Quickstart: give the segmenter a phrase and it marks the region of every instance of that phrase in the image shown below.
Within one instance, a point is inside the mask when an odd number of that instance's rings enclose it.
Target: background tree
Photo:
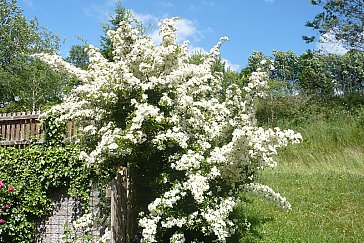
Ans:
[[[212,69],[214,72],[218,72],[222,74],[223,76],[222,88],[223,88],[224,92],[228,86],[234,83],[240,85],[242,88],[247,82],[247,78],[245,81],[239,77],[239,74],[235,71],[231,70],[226,64],[223,59],[219,56],[220,57],[217,57],[214,64],[213,63]],[[195,64],[197,65],[202,64],[207,55],[206,53],[200,52],[199,51],[191,54],[188,60],[188,63]]]
[[[318,31],[321,36],[326,34],[333,35],[338,41],[342,41],[349,49],[364,50],[364,0],[311,0],[311,4],[323,7],[323,12],[319,13],[313,20],[306,23],[306,26]],[[315,36],[309,37],[304,36],[303,39],[310,43],[315,40]]]
[[[76,67],[86,70],[89,64],[89,59],[85,49],[87,45],[85,44],[81,45],[73,45],[70,50],[69,52],[69,56],[65,59],[66,61],[72,64]]]
[[[322,54],[317,53],[307,52],[300,56],[300,66],[299,81],[300,85],[306,94],[321,98],[330,97],[333,95],[333,89],[334,91],[333,82],[334,78],[332,74],[328,68],[327,60],[328,60],[327,56]]]
[[[356,93],[363,94],[364,88],[364,53],[356,50],[352,50],[347,52],[344,56],[340,57],[341,61],[341,70],[339,82],[340,88],[343,94],[352,93]]]
[[[260,69],[269,73],[270,71],[270,67],[272,63],[272,58],[264,54],[263,52],[259,51],[253,51],[251,55],[248,58],[248,65],[244,68],[241,70],[240,75],[241,77],[245,77],[246,78],[250,76],[252,72],[254,72]]]
[[[274,63],[274,68],[271,72],[271,79],[276,81],[277,91],[280,91],[282,94],[291,95],[297,94],[298,90],[298,85],[297,85],[299,69],[299,65],[298,56],[291,51],[283,52],[285,51],[273,51],[272,56]]]
[[[66,76],[52,70],[42,62],[38,59],[33,59],[29,64],[24,66],[22,70],[19,74],[19,78],[21,82],[21,85],[16,85],[15,91],[17,95],[17,102],[14,104],[15,108],[23,110],[30,110],[34,111],[38,109],[44,108],[60,102],[65,94],[69,92],[68,86],[69,80]]]
[[[37,19],[33,19],[29,21],[23,16],[22,11],[17,5],[17,0],[0,0],[0,108],[2,112],[25,110],[33,110],[42,108],[47,103],[52,103],[60,99],[64,92],[68,82],[67,78],[61,76],[53,71],[45,65],[34,59],[31,55],[40,52],[53,53],[57,53],[59,49],[60,41],[59,37],[50,32],[46,28],[39,25]]]
[[[115,30],[119,27],[119,23],[123,21],[126,21],[127,23],[135,25],[143,34],[144,32],[144,28],[141,22],[140,22],[131,14],[130,10],[129,10],[125,8],[121,5],[121,2],[118,2],[115,11],[115,15],[110,17],[107,24],[103,24],[104,35],[101,38],[101,52],[104,57],[110,61],[112,61],[113,57],[113,47],[110,39],[108,35],[107,36],[107,31],[111,30]]]

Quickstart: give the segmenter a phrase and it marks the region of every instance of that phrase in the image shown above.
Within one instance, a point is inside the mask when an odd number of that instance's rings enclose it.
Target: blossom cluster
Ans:
[[[37,56],[58,70],[74,75],[82,82],[62,104],[52,108],[46,115],[58,115],[60,120],[72,119],[81,121],[90,118],[96,120],[95,125],[85,126],[83,135],[88,144],[80,156],[87,164],[102,168],[109,159],[119,155],[120,161],[134,161],[138,167],[147,166],[148,161],[142,161],[133,155],[140,153],[140,148],[153,147],[153,153],[159,152],[165,156],[160,156],[161,163],[167,163],[169,176],[165,177],[166,190],[152,201],[140,218],[139,225],[142,229],[142,242],[160,242],[161,232],[169,232],[171,242],[185,242],[186,233],[198,228],[202,234],[219,242],[225,242],[234,232],[236,226],[230,216],[238,202],[241,190],[264,196],[285,208],[289,208],[289,203],[282,197],[267,186],[253,183],[255,171],[276,166],[273,156],[277,153],[277,149],[301,141],[302,137],[291,130],[265,129],[258,127],[255,119],[256,101],[265,96],[267,87],[267,75],[263,72],[256,72],[251,75],[248,85],[241,89],[236,83],[223,90],[221,73],[214,72],[212,67],[220,53],[220,47],[227,38],[223,37],[203,59],[202,63],[197,65],[189,62],[187,48],[189,43],[177,44],[176,37],[175,18],[162,20],[160,25],[161,45],[154,44],[151,39],[126,21],[120,23],[118,30],[109,30],[108,34],[113,45],[114,60],[110,62],[105,59],[96,48],[91,46],[87,48],[90,59],[89,69],[85,71],[72,67],[58,57],[41,54]]]
[[[93,224],[96,216],[91,213],[86,213],[71,223],[70,227],[67,230],[63,238],[65,242],[80,243],[85,242],[85,238],[91,237],[89,238],[91,239],[87,242],[99,243],[103,243],[108,242],[111,240],[111,231],[108,229],[106,229],[104,234],[101,237],[97,236],[97,237],[92,235],[93,228]]]
[[[4,182],[0,180],[0,225],[2,225],[6,223],[8,218],[10,218],[12,215],[12,208],[9,197],[12,197],[8,195],[11,195],[15,189],[14,188],[10,186],[6,189],[5,187],[5,183]],[[1,233],[1,229],[0,231]]]

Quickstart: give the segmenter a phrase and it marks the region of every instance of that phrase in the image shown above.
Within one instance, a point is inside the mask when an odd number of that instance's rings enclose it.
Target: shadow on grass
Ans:
[[[238,228],[235,235],[231,237],[231,242],[249,243],[254,242],[261,242],[263,239],[263,235],[261,230],[263,225],[274,220],[273,216],[267,215],[266,216],[255,214],[257,213],[250,210],[248,210],[245,206],[241,205],[234,211],[234,217],[239,219]]]

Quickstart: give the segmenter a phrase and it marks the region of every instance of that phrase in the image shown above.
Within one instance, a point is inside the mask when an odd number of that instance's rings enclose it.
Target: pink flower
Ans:
[[[1,219],[0,220],[0,224],[4,224],[5,222],[5,220]]]
[[[13,187],[9,187],[8,190],[8,192],[10,192],[14,191],[14,188]]]
[[[2,188],[4,186],[4,182],[2,181],[0,181],[0,188]]]
[[[11,206],[8,204],[6,204],[5,207],[7,209],[9,209]]]

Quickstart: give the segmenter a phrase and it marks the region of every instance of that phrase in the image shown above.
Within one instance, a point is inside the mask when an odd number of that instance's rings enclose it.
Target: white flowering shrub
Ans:
[[[87,242],[98,243],[102,243],[109,242],[111,239],[111,231],[107,228],[102,236],[96,236],[98,237],[93,236],[93,225],[95,216],[91,213],[85,213],[80,217],[76,220],[72,222],[70,226],[67,225],[65,228],[65,233],[62,238],[62,242],[69,243],[82,243]]]
[[[65,71],[77,77],[82,82],[63,103],[52,108],[48,113],[58,115],[60,120],[81,120],[95,119],[95,125],[86,125],[81,142],[86,146],[80,157],[89,165],[101,171],[127,165],[135,169],[134,178],[137,194],[135,208],[140,212],[139,225],[142,230],[142,242],[224,242],[233,234],[237,224],[231,217],[231,213],[239,201],[239,193],[244,191],[263,196],[285,208],[289,208],[290,204],[280,195],[267,186],[254,183],[254,176],[257,171],[269,167],[275,167],[276,163],[272,158],[277,152],[277,148],[301,141],[301,136],[291,130],[267,129],[257,127],[255,117],[255,104],[258,99],[265,96],[267,85],[267,75],[261,71],[253,73],[247,86],[242,89],[233,84],[223,91],[221,73],[214,73],[211,68],[219,54],[221,44],[228,38],[222,38],[204,58],[203,63],[199,65],[188,63],[187,42],[179,45],[176,41],[176,30],[173,18],[162,20],[159,31],[162,38],[161,45],[154,44],[151,39],[126,22],[121,22],[119,28],[108,32],[114,48],[114,61],[110,62],[103,58],[98,49],[91,46],[87,48],[90,59],[89,69],[85,71],[76,68],[65,62],[59,57],[40,54],[39,57],[56,69]]]

